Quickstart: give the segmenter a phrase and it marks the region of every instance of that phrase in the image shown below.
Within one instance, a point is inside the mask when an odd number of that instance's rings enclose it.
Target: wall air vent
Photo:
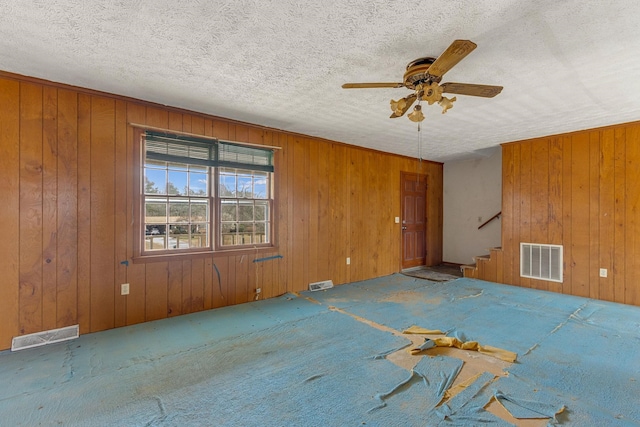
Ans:
[[[561,245],[522,243],[520,243],[520,276],[522,277],[559,282],[563,282],[563,248]]]
[[[11,350],[14,351],[26,349],[78,338],[79,334],[79,325],[65,327],[16,337],[12,338],[12,345]]]
[[[316,282],[309,284],[309,290],[312,291],[316,291],[325,290],[333,287],[334,286],[332,280],[326,280],[324,281]]]

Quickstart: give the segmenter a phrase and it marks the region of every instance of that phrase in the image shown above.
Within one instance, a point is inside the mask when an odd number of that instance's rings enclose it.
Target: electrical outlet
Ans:
[[[261,292],[261,288],[256,288],[255,292],[256,294],[260,294]]]
[[[600,277],[606,278],[608,276],[608,272],[606,268],[600,268],[599,273]]]
[[[346,264],[349,265],[350,265],[350,257],[347,257],[346,260]]]
[[[130,286],[129,283],[123,283],[125,284],[121,284],[121,295],[128,295],[130,290]]]
[[[399,224],[400,222],[400,217],[395,217],[395,219],[394,219],[396,224]]]

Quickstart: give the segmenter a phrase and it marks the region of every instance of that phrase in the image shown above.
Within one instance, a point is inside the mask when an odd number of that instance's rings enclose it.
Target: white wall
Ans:
[[[462,264],[472,264],[474,256],[489,254],[488,248],[501,246],[501,219],[494,220],[478,231],[479,226],[495,214],[501,211],[502,175],[502,159],[501,146],[487,152],[483,150],[487,157],[448,162],[444,162],[444,195],[443,212],[444,216],[443,231],[443,261]]]

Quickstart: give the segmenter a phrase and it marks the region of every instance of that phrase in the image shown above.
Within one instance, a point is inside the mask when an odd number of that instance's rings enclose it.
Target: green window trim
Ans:
[[[274,172],[273,159],[273,150],[263,148],[246,146],[230,142],[213,139],[202,139],[195,137],[149,131],[145,131],[145,148],[146,158],[155,160],[190,164],[213,167],[225,167],[270,172]]]

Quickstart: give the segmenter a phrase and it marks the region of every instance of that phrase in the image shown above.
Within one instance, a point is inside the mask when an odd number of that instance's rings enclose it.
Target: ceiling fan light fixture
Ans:
[[[433,82],[423,88],[424,92],[422,98],[424,100],[430,105],[436,102],[439,102],[442,98],[443,88],[435,82]]]
[[[411,113],[407,116],[411,121],[416,122],[422,122],[425,118],[425,117],[421,110],[421,105],[416,105],[414,108],[413,112]]]
[[[455,102],[457,98],[456,97],[450,98],[445,97],[443,96],[441,100],[437,103],[442,107],[442,114],[445,114],[449,109],[453,107],[453,103]]]
[[[399,116],[403,114],[406,108],[406,100],[403,98],[399,99],[401,100],[396,101],[392,99],[390,102],[391,109],[395,114]]]

